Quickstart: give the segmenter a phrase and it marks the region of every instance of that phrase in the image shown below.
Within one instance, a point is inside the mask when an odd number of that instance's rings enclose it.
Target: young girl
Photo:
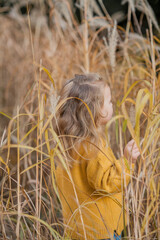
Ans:
[[[58,164],[55,173],[57,184],[62,206],[63,220],[65,231],[64,235],[72,239],[120,239],[122,230],[124,229],[126,221],[125,217],[126,211],[123,200],[124,196],[124,187],[130,182],[131,171],[134,167],[135,162],[140,153],[134,141],[130,141],[126,146],[124,152],[124,157],[128,160],[128,164],[131,169],[124,164],[123,157],[117,161],[110,147],[108,147],[104,132],[105,124],[112,118],[113,109],[111,99],[111,92],[109,87],[98,74],[92,74],[78,75],[76,74],[74,78],[66,82],[62,88],[60,94],[60,101],[62,104],[57,114],[57,126],[56,131],[65,150],[66,163],[67,168],[63,167],[63,164]]]

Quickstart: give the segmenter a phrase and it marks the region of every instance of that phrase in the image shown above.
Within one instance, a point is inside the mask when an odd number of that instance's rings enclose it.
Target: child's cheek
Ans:
[[[113,114],[113,105],[112,107],[112,116]]]

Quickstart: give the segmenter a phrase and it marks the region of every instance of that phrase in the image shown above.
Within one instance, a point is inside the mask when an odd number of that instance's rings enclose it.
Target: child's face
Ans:
[[[102,117],[100,117],[100,125],[105,125],[112,117],[113,112],[113,108],[111,100],[111,93],[110,88],[106,85],[103,91],[104,95],[104,102],[101,113],[102,115]]]

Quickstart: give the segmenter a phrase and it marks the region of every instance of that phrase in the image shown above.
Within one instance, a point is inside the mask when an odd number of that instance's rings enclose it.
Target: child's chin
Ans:
[[[107,124],[110,119],[106,119],[108,120],[104,121],[102,125],[105,126]]]
[[[109,117],[101,122],[100,125],[105,125],[111,120],[112,116]]]
[[[108,116],[108,120],[107,118],[105,125],[106,124],[112,119],[112,114],[109,118]]]

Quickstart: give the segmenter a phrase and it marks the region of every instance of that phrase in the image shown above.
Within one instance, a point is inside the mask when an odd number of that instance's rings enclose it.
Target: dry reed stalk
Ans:
[[[125,33],[125,37],[124,48],[124,64],[126,59],[127,62],[130,69],[131,67],[131,65],[127,50],[128,40],[129,31],[131,26],[131,5],[129,4],[128,10],[127,21],[127,25]],[[126,86],[125,86],[124,90],[124,94],[125,94]],[[132,73],[131,71],[131,76],[133,77]]]
[[[36,216],[38,217],[40,216],[39,207],[39,168],[38,164],[39,160],[39,154],[37,150],[36,155],[36,164],[37,162],[36,169]],[[30,38],[31,47],[32,53],[33,63],[35,63],[35,55],[33,43],[33,40],[31,28],[31,23],[29,15],[29,10],[27,5],[28,18],[28,22]],[[40,89],[39,83],[37,77],[37,73],[35,67],[34,68],[35,80],[37,88],[38,102],[40,102],[40,95],[39,97],[40,91],[39,93]],[[39,240],[40,238],[40,222],[38,221],[36,221],[36,227],[37,239]],[[38,114],[37,125],[37,148],[38,150],[39,142],[38,138],[39,134],[39,116]],[[39,108],[39,104],[38,107],[38,113],[40,112]]]
[[[155,53],[153,44],[153,40],[152,25],[151,20],[149,20],[149,28],[150,32],[151,46],[151,51],[150,49],[151,54],[152,70],[152,98],[153,104],[154,106],[155,100]],[[146,235],[150,234],[149,233],[149,220],[148,222],[149,216],[149,212],[150,196],[150,192],[148,188],[147,191],[147,202],[146,217],[146,221],[147,219],[145,229]],[[154,141],[154,139],[153,142],[150,148],[150,152],[153,147]],[[153,128],[152,130],[152,127],[150,131],[152,132]],[[147,240],[150,238],[146,237]],[[152,168],[148,169],[151,170],[151,169]],[[149,180],[148,178],[147,180]]]
[[[38,167],[39,159],[39,154],[37,150],[36,154],[36,216],[39,217],[39,165]],[[39,221],[36,221],[36,225],[37,239],[40,239],[40,226]],[[39,141],[38,137],[39,135],[39,127],[38,128],[37,126],[37,149],[39,148]],[[38,124],[38,127],[39,126],[39,115],[37,120]],[[38,86],[37,87],[38,89]]]
[[[89,50],[88,48],[89,44],[88,40],[89,42],[88,37],[89,37],[88,34],[88,4],[87,0],[84,0],[84,50],[85,64],[85,68],[86,72],[89,72],[90,67],[89,64]]]
[[[43,113],[44,111],[43,100],[44,102],[43,97],[41,99],[41,70],[42,60],[40,60],[40,69],[39,73],[38,90],[38,101],[39,105],[38,109],[39,113],[38,114],[40,118],[39,121],[39,128],[38,126],[37,131],[38,135],[39,135],[41,135],[41,133],[43,125],[43,117],[44,119]],[[41,213],[42,197],[42,179],[43,173],[42,162],[43,158],[42,153],[42,136],[40,139],[39,138],[39,136],[37,136],[37,140],[38,138],[39,140],[39,143],[37,144],[40,144],[40,152],[41,150],[40,159],[41,163],[40,164],[40,172],[39,189],[39,201],[38,199],[39,203],[38,216],[39,220],[41,217]],[[39,227],[39,234],[40,232],[40,225]],[[38,168],[38,163],[37,166]],[[39,129],[39,133],[38,131]]]
[[[19,237],[20,231],[20,227],[21,211],[21,206],[20,191],[20,156],[19,141],[20,133],[19,129],[20,131],[19,120],[19,107],[17,107],[17,146],[18,144],[17,149],[17,196],[18,212],[17,220],[16,231],[16,236],[18,240],[20,239],[20,235]]]
[[[151,57],[152,67],[152,71],[153,87],[152,93],[153,97],[153,104],[155,104],[155,100],[156,96],[155,97],[156,91],[155,92],[156,88],[155,90],[156,82],[156,72],[155,57],[155,49],[153,41],[153,37],[152,26],[151,19],[149,22],[150,35],[151,43],[150,41],[151,45]]]

